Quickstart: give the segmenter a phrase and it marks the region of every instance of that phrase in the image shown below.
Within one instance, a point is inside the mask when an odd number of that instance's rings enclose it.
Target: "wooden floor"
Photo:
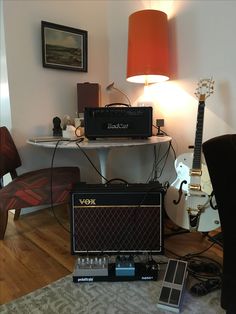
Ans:
[[[47,209],[26,215],[21,216],[18,221],[13,221],[13,214],[9,212],[9,220],[4,241],[0,241],[0,305],[15,299],[55,281],[69,274],[73,271],[76,257],[71,255],[70,250],[70,239],[67,209],[61,206],[55,208],[56,215],[64,227],[60,225],[50,209]],[[171,257],[170,251],[182,255],[189,253],[202,251],[210,246],[211,244],[207,237],[198,232],[172,236],[165,239],[165,255]],[[222,247],[215,245],[204,254],[220,262],[222,262]],[[168,227],[165,232],[173,232],[170,230],[174,225],[168,221],[164,224]]]

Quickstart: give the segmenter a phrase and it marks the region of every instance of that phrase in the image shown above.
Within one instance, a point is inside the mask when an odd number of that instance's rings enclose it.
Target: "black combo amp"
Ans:
[[[152,136],[152,122],[153,118],[152,107],[108,107],[92,108],[86,107],[84,110],[84,118],[85,136],[89,139],[93,139],[107,137],[121,137],[142,138],[146,138]]]
[[[147,184],[122,184],[118,183],[110,184],[93,184],[79,183],[72,192],[71,197],[71,236],[72,254],[96,254],[100,253],[111,254],[142,254],[146,253],[155,254],[163,254],[164,247],[163,242],[162,210],[163,186],[158,182]]]

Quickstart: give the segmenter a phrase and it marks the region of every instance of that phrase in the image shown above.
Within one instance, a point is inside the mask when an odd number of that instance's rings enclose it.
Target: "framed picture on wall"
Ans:
[[[44,67],[59,69],[87,72],[87,31],[83,30],[56,24],[44,21],[41,21],[42,48],[42,59]]]

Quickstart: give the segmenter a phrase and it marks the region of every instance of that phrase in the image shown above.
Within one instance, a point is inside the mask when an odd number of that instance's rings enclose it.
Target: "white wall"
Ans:
[[[110,61],[109,69],[110,77],[116,81],[119,86],[128,91],[134,103],[142,93],[142,88],[132,83],[125,82],[126,66],[127,33],[128,17],[132,12],[143,9],[158,9],[166,12],[169,18],[170,44],[171,78],[168,82],[150,87],[156,102],[155,107],[155,116],[160,118],[164,117],[166,126],[165,131],[171,135],[177,144],[178,153],[186,151],[187,147],[194,142],[198,102],[194,95],[198,80],[207,77],[213,77],[215,84],[214,92],[206,101],[203,140],[225,133],[235,133],[236,127],[236,88],[235,65],[236,43],[234,39],[234,34],[236,27],[236,21],[234,17],[236,9],[236,1],[205,0],[201,1],[196,0],[142,1],[110,1],[109,15]],[[120,65],[118,69],[116,64]]]
[[[203,1],[193,0],[145,1],[137,0],[103,1],[97,0],[91,1],[15,1],[4,1],[4,11],[6,38],[6,46],[12,115],[13,133],[24,162],[32,168],[47,165],[51,156],[49,151],[30,147],[26,143],[27,137],[38,134],[48,134],[52,127],[51,119],[56,115],[62,116],[66,113],[73,115],[76,110],[76,83],[85,81],[98,82],[102,85],[102,106],[106,103],[107,95],[104,89],[112,81],[129,95],[134,105],[144,91],[141,85],[126,82],[126,65],[128,16],[137,10],[150,8],[164,10],[169,16],[170,35],[171,78],[168,82],[150,87],[154,98],[155,118],[165,118],[165,131],[173,138],[173,142],[178,154],[187,151],[187,146],[194,143],[198,102],[194,95],[198,80],[204,77],[213,77],[215,81],[215,91],[206,101],[203,140],[225,133],[235,133],[236,125],[236,83],[234,59],[236,54],[236,43],[234,39],[236,1]],[[41,20],[88,30],[89,36],[89,64],[88,73],[43,69],[41,61],[41,48],[40,25]],[[146,181],[151,169],[153,159],[152,150],[142,149],[136,150],[113,151],[110,157],[109,177],[121,177],[130,181]],[[57,160],[62,163],[66,161],[71,163],[78,162],[82,170],[82,176],[88,182],[99,179],[79,151],[64,155],[60,152]],[[161,181],[172,178],[174,174],[166,171]],[[91,157],[96,161],[96,155],[92,153]]]
[[[173,87],[173,97],[170,97],[171,103],[162,102],[161,107],[168,120],[169,125],[168,127],[169,131],[177,140],[181,150],[186,149],[187,145],[191,143],[193,133],[196,130],[193,127],[196,115],[197,105],[196,99],[192,98],[196,83],[199,78],[212,76],[215,81],[215,86],[214,93],[206,101],[203,139],[205,140],[214,136],[227,133],[235,133],[236,127],[236,109],[234,105],[236,101],[236,92],[234,87],[236,83],[234,59],[236,51],[236,44],[234,40],[234,31],[236,27],[236,22],[234,16],[236,5],[236,1],[177,1],[182,5],[177,12],[170,18],[172,34],[172,45],[175,46],[176,56],[176,66],[175,81],[170,84],[170,92]],[[181,104],[177,98],[179,94],[181,100],[181,93],[184,100]],[[181,89],[174,94],[176,88]]]
[[[3,17],[3,3],[1,0],[0,5],[0,57],[0,125],[4,125],[8,127],[10,130],[11,126],[11,118],[10,109],[9,92],[8,79],[7,70],[6,59],[5,38],[4,26]]]
[[[22,171],[34,168],[49,166],[52,154],[51,150],[38,149],[26,144],[27,138],[36,135],[45,135],[52,134],[52,119],[56,116],[63,117],[66,113],[75,118],[77,107],[77,94],[76,84],[80,82],[99,82],[102,88],[108,84],[107,14],[106,1],[49,1],[33,1],[23,0],[17,1],[11,0],[3,3],[6,38],[6,47],[12,119],[12,132],[23,161]],[[41,47],[41,20],[47,21],[76,28],[88,30],[88,73],[42,68]],[[69,153],[66,157],[59,152],[56,159],[59,164],[78,164],[81,153]],[[82,157],[80,161],[82,173],[87,169],[87,161]],[[89,171],[88,178],[92,177],[93,172]]]

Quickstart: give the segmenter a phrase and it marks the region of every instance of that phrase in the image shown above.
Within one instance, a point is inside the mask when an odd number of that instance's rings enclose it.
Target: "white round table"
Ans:
[[[96,150],[99,158],[100,169],[102,176],[102,183],[106,183],[106,167],[109,153],[112,148],[132,147],[137,146],[154,145],[162,143],[171,141],[171,137],[167,136],[153,136],[146,139],[117,138],[98,138],[95,140],[89,140],[85,138],[83,141],[78,144],[82,150]],[[32,145],[44,147],[49,148],[55,148],[57,141],[51,141],[49,142],[45,141],[41,141],[37,142],[37,138],[34,138],[34,140],[29,140],[26,142]],[[75,141],[60,141],[57,148],[62,149],[79,149]]]

